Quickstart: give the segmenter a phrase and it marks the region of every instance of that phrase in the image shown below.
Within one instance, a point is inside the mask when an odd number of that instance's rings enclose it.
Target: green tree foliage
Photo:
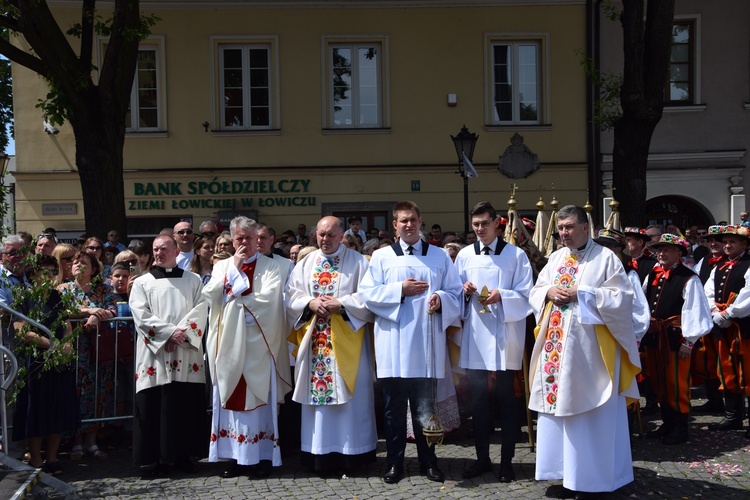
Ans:
[[[107,14],[103,16],[96,10],[96,0],[81,0],[81,21],[69,27],[60,27],[45,0],[0,0],[0,26],[18,39],[18,45],[0,37],[0,54],[40,75],[50,83],[50,92],[38,103],[45,117],[55,123],[70,122],[75,138],[75,161],[79,174],[83,199],[86,232],[103,236],[112,228],[126,235],[123,171],[123,154],[126,118],[137,60],[139,41],[148,35],[150,27],[158,20],[152,16],[141,16],[139,0],[115,0],[107,3]],[[93,57],[96,34],[108,35],[107,46],[95,83],[93,76],[94,64]],[[80,43],[70,44],[69,36],[79,37]]]

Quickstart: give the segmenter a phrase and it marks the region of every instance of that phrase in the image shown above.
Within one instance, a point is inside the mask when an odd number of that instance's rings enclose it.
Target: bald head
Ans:
[[[325,253],[328,254],[334,253],[338,248],[341,242],[344,232],[343,225],[339,218],[332,216],[326,216],[319,221],[316,227],[316,235],[319,248]]]

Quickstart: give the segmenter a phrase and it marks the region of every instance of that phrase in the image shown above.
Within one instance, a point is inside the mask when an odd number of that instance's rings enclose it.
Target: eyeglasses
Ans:
[[[97,251],[101,251],[102,249],[102,247],[100,246],[88,246],[86,247],[88,250]]]
[[[74,260],[75,256],[76,255],[71,255],[73,256],[65,257],[61,257],[60,260],[66,262],[71,262]]]
[[[2,253],[5,255],[7,255],[12,257],[15,256],[20,255],[23,253],[19,250],[10,250]]]
[[[50,239],[54,241],[56,241],[56,236],[52,234],[47,233],[43,233],[38,236],[38,240],[45,239]]]
[[[193,230],[191,229],[183,229],[176,231],[176,233],[182,235],[186,235],[193,234]]]
[[[216,233],[212,232],[204,232],[199,234],[199,236],[203,238],[210,237],[214,237]],[[186,233],[189,234],[191,233]]]
[[[492,220],[480,220],[482,221],[472,222],[472,227],[478,228],[482,227],[483,228],[489,227],[489,226],[492,222]]]

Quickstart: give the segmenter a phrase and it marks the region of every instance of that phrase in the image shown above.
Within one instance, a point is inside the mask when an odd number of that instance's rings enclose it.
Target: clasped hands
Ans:
[[[322,295],[309,302],[309,307],[311,311],[321,317],[327,317],[333,314],[340,312],[342,305],[340,301],[332,296],[326,295]]]
[[[725,312],[715,311],[712,314],[713,321],[719,328],[727,328],[731,325],[731,321]]]
[[[186,327],[177,327],[168,340],[165,346],[166,351],[170,353],[175,351],[179,345],[181,345],[187,338],[186,331]]]
[[[571,303],[577,301],[577,286],[573,286],[568,288],[557,285],[549,288],[546,296],[548,300],[552,301],[555,305],[559,306]]]

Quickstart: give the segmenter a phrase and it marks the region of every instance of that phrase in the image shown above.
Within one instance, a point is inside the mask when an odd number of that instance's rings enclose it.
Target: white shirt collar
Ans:
[[[498,237],[496,236],[494,240],[488,245],[484,245],[481,241],[479,241],[480,249],[480,253],[482,253],[485,247],[489,247],[490,249],[490,254],[493,255],[495,254],[498,243]]]
[[[422,245],[423,244],[421,239],[417,240],[413,245],[410,245],[403,240],[399,239],[399,243],[401,247],[405,254],[407,254],[408,246],[412,246],[414,255],[421,255]]]
[[[257,250],[256,253],[251,256],[243,261],[243,264],[248,264],[253,262],[256,260],[257,260],[259,254],[258,254]]]

